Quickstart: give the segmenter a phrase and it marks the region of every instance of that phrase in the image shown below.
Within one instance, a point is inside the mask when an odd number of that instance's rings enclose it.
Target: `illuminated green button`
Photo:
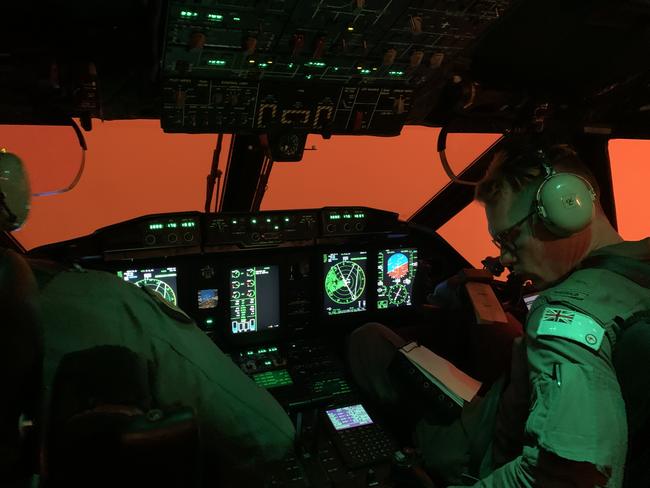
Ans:
[[[293,382],[287,370],[277,370],[257,374],[253,376],[255,383],[264,388],[270,389],[271,388],[288,385],[291,385]]]

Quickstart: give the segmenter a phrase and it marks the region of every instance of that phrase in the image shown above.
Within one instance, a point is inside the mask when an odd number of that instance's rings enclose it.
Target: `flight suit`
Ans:
[[[524,341],[520,344],[523,354],[514,354],[513,372],[517,371],[503,394],[497,410],[492,443],[481,463],[480,480],[473,487],[590,486],[618,487],[622,485],[627,443],[627,428],[625,406],[612,362],[612,353],[620,330],[614,318],[619,317],[624,320],[637,311],[650,309],[650,291],[616,273],[602,269],[580,269],[557,285],[542,292],[534,303],[528,316]],[[628,254],[647,262],[638,264],[650,273],[650,239],[636,243],[624,243],[601,249],[596,253]],[[530,394],[528,403],[521,400],[521,396],[526,390]]]
[[[40,285],[39,306],[41,310],[44,340],[44,383],[47,402],[57,366],[65,354],[104,345],[124,346],[154,365],[155,378],[151,387],[158,407],[190,406],[196,410],[206,462],[205,482],[223,486],[213,477],[243,476],[247,473],[260,474],[259,464],[279,459],[293,447],[295,431],[289,418],[274,398],[250,379],[179,309],[171,306],[152,292],[126,283],[110,273],[77,269],[68,269],[51,273],[32,265]]]
[[[465,405],[458,420],[443,426],[435,417],[424,412],[415,428],[414,441],[421,451],[425,467],[452,485],[486,487],[527,487],[598,486],[619,487],[622,481],[627,442],[627,430],[625,408],[612,362],[612,353],[620,329],[613,317],[626,319],[639,310],[650,309],[650,291],[616,273],[602,269],[584,269],[575,272],[562,282],[540,294],[527,318],[525,336],[514,341],[510,374],[495,383],[485,395],[474,399]],[[390,374],[390,366],[397,350],[407,342],[394,332],[381,324],[371,323],[356,329],[348,339],[348,359],[352,374],[362,390],[388,411],[400,414],[404,428],[417,413],[410,396]],[[650,274],[650,238],[637,242],[625,242],[598,250],[592,255],[605,254],[624,256]]]

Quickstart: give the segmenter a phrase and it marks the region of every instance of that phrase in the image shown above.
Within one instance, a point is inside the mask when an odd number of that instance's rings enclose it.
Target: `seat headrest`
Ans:
[[[0,248],[0,397],[2,398],[0,406],[0,447],[2,454],[0,461],[0,476],[21,476],[26,458],[25,442],[18,428],[20,418],[22,414],[33,419],[38,414],[42,375],[42,343],[36,303],[37,293],[37,285],[28,263],[16,252]]]
[[[15,387],[23,391],[26,387],[28,370],[32,370],[35,366],[35,362],[40,358],[42,349],[40,327],[37,310],[37,284],[29,264],[17,253],[11,250],[0,249],[0,377],[3,389]],[[2,392],[10,394],[3,398],[14,398],[18,391],[6,391]]]

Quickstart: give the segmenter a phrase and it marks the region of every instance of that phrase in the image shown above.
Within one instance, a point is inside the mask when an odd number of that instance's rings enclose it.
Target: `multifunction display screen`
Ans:
[[[367,280],[366,276],[367,254],[364,250],[357,252],[336,252],[323,254],[324,268],[324,308],[328,315],[333,315],[356,312],[365,311],[366,307]]]
[[[141,287],[149,288],[172,304],[177,305],[177,298],[178,294],[177,285],[177,274],[176,267],[166,267],[164,268],[154,268],[134,269],[117,271],[117,275],[123,280]]]
[[[537,298],[539,294],[533,294],[531,295],[527,295],[523,297],[523,299],[528,310],[530,311],[534,302]]]
[[[218,289],[211,288],[207,289],[202,289],[198,290],[198,308],[204,310],[217,308],[219,299]]]
[[[361,404],[358,404],[325,411],[335,430],[341,430],[372,424],[373,422],[369,415]]]
[[[235,268],[230,271],[230,316],[231,330],[233,334],[248,333],[278,328],[280,319],[279,292],[279,272],[277,266],[255,266],[243,268]]]
[[[388,249],[379,252],[377,258],[377,275],[378,279],[377,286],[377,309],[385,309],[412,305],[412,296],[413,284],[417,269],[417,249]]]

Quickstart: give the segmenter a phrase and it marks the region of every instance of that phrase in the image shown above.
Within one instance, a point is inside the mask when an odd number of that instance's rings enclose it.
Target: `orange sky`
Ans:
[[[77,187],[69,193],[34,199],[30,220],[15,236],[28,248],[89,233],[99,227],[145,214],[189,210],[202,210],[205,191],[205,178],[209,170],[216,135],[165,134],[154,120],[94,122],[93,130],[85,135],[89,147],[85,171]],[[300,163],[275,163],[262,209],[305,208],[333,205],[364,205],[395,211],[406,219],[447,182],[434,148],[438,129],[409,126],[396,138],[336,136],[329,140],[313,135],[309,137],[307,147],[316,146],[316,150],[307,152]],[[35,193],[64,187],[74,176],[80,157],[77,142],[70,128],[2,126],[0,144],[24,158],[31,176]],[[634,239],[650,234],[650,207],[646,204],[644,183],[650,174],[646,160],[650,152],[650,141],[617,141],[610,142],[610,148],[620,230],[625,238]],[[488,235],[482,207],[473,204],[440,230],[441,234],[456,247],[476,266],[484,256],[495,252]],[[495,135],[451,135],[448,142],[449,159],[458,172],[496,139]],[[223,169],[227,150],[223,150],[221,165]]]

